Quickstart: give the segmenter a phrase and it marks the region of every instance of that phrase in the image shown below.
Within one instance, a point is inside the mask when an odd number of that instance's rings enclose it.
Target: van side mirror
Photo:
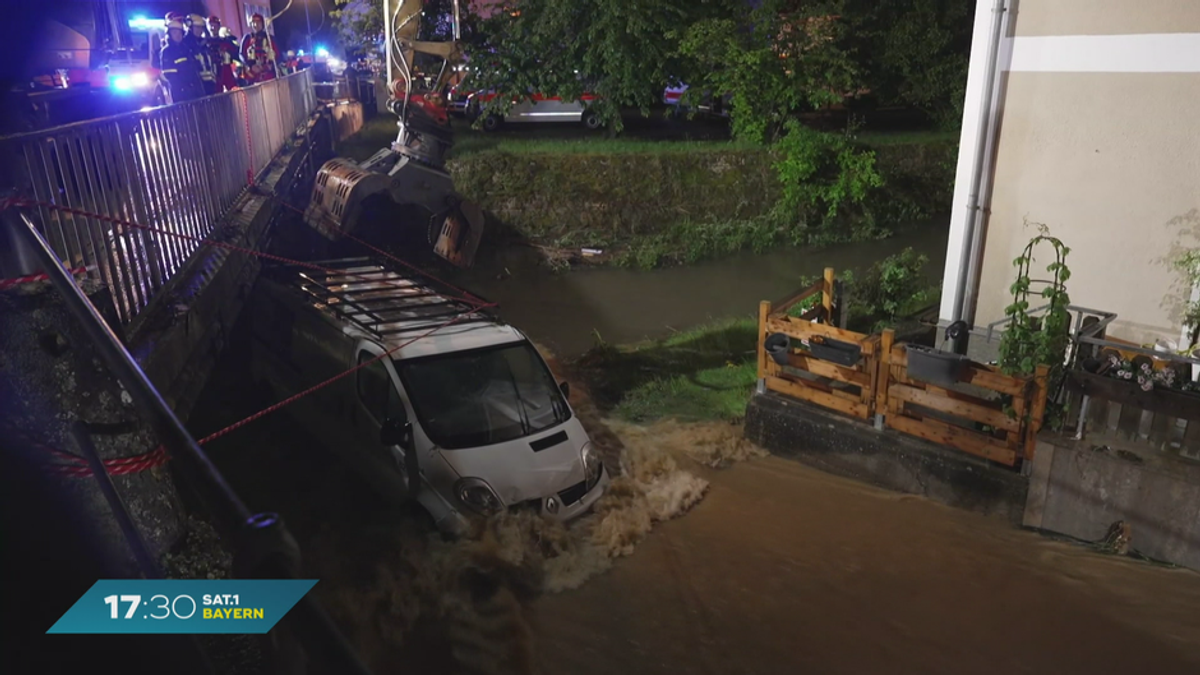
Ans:
[[[412,424],[403,418],[391,417],[383,425],[381,431],[381,443],[385,446],[399,446],[406,449],[410,448],[413,438]]]
[[[559,385],[561,391],[564,397],[564,398],[570,399],[570,387],[569,382],[563,380]]]

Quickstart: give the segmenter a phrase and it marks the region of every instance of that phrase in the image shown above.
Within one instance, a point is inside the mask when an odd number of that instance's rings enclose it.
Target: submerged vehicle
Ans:
[[[569,403],[569,386],[556,382],[550,369],[529,338],[454,289],[418,275],[401,273],[365,258],[316,262],[328,272],[313,272],[309,266],[266,266],[250,298],[255,378],[289,396],[353,368],[354,372],[294,402],[287,408],[303,428],[333,450],[384,497],[394,503],[419,503],[442,533],[454,535],[467,531],[473,518],[489,516],[511,508],[527,508],[566,522],[587,513],[604,492],[611,478]]]

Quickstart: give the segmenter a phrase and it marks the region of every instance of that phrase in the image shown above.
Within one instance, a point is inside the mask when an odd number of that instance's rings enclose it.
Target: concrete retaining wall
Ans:
[[[1200,570],[1200,466],[1182,461],[1162,461],[1165,457],[1141,452],[1142,463],[1123,458],[1114,451],[1096,451],[1092,443],[1081,444],[1045,439],[1039,441],[1034,461],[1024,524],[1087,540],[1100,540],[1114,522],[1123,520],[1132,527],[1131,548],[1153,558]]]
[[[127,347],[180,418],[186,420],[233,328],[261,266],[257,256],[209,246],[197,252],[169,287],[165,288],[131,328]],[[235,206],[220,237],[222,241],[242,248],[257,249],[276,220],[294,215],[275,194],[287,196],[300,209],[306,205],[316,167],[332,152],[331,116],[327,112],[315,118],[301,137],[275,157],[261,185],[247,192]]]
[[[948,505],[1002,517],[1020,526],[1027,498],[1028,480],[1013,470],[889,430],[879,431],[863,423],[770,393],[758,393],[753,396],[747,408],[745,434],[748,439],[777,455],[795,459],[825,471],[895,491],[921,495]]]

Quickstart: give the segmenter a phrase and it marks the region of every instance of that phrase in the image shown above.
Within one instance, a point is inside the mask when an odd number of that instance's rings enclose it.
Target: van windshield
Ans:
[[[395,365],[421,425],[432,442],[446,450],[489,445],[522,438],[565,422],[570,418],[570,410],[548,368],[530,343],[524,342],[485,349],[405,361],[397,361]]]

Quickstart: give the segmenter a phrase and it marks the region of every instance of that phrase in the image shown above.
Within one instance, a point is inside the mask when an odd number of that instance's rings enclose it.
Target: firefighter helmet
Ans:
[[[169,24],[173,21],[177,21],[182,22],[186,19],[186,15],[180,12],[173,11],[168,13],[164,18],[164,23]]]
[[[211,15],[208,19],[209,24],[210,23],[216,23],[220,24],[221,22],[220,18],[216,15]]]
[[[186,30],[183,24],[183,22],[177,19],[173,19],[167,22],[167,30],[177,30],[184,31]]]
[[[206,23],[204,18],[198,14],[190,14],[188,18],[192,27],[206,27]]]
[[[252,16],[251,21],[260,21],[265,23],[265,20],[262,14],[257,13]]]

